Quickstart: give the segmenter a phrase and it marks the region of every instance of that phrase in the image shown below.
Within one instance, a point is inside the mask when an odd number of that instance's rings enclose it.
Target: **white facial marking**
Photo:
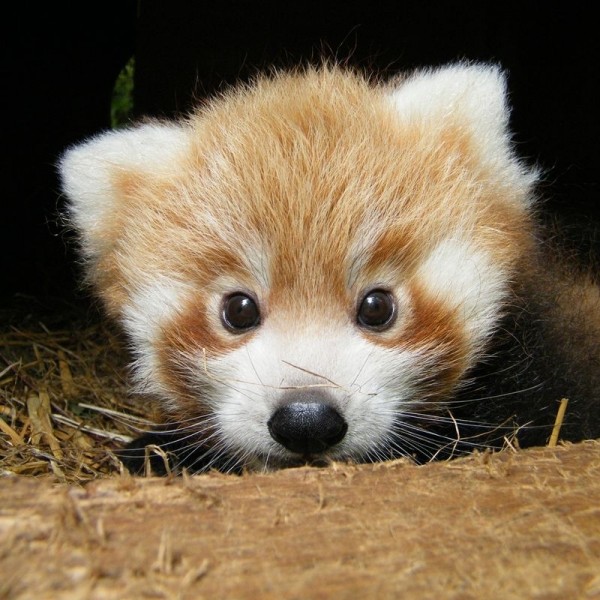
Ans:
[[[191,286],[163,275],[155,278],[140,286],[132,293],[128,304],[123,307],[122,324],[132,340],[135,357],[134,371],[135,379],[139,384],[144,386],[144,391],[150,391],[165,397],[169,396],[168,392],[164,390],[157,377],[158,361],[156,354],[156,345],[162,325],[174,318],[185,304],[187,299],[193,291]]]
[[[267,424],[283,395],[291,390],[326,392],[348,424],[348,432],[342,441],[328,453],[331,458],[360,457],[384,441],[404,404],[409,405],[413,395],[414,385],[424,364],[418,355],[409,351],[393,351],[371,344],[350,326],[337,328],[323,324],[320,328],[291,326],[288,331],[275,331],[266,326],[246,345],[218,359],[207,361],[208,373],[197,373],[202,378],[208,376],[213,386],[212,398],[206,398],[218,419],[224,440],[238,453],[283,459],[290,454],[270,437]]]
[[[498,311],[506,292],[506,273],[495,265],[490,255],[467,241],[460,239],[449,238],[438,244],[419,268],[415,279],[427,289],[432,297],[441,300],[452,309],[457,310],[460,319],[475,342],[484,340],[498,317]]]

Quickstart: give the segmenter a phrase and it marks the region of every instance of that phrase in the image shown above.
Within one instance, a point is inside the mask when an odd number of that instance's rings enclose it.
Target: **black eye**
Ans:
[[[361,326],[372,329],[383,329],[392,324],[395,314],[395,304],[393,296],[387,291],[375,289],[366,294],[359,307],[357,317],[358,322]]]
[[[223,323],[226,328],[233,332],[242,332],[257,326],[260,324],[260,312],[257,304],[254,299],[247,295],[242,293],[234,293],[224,299],[221,318]]]

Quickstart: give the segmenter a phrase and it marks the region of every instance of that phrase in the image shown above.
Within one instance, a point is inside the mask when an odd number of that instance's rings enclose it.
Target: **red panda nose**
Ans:
[[[347,432],[348,426],[346,422],[339,412],[328,403],[311,401],[291,401],[278,408],[274,413],[268,423],[268,427],[272,438],[289,450],[304,455],[319,454],[341,441]]]

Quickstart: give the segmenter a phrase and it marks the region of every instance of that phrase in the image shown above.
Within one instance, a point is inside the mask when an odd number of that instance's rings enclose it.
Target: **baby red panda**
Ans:
[[[165,424],[155,437],[182,464],[196,471],[212,468],[231,471],[343,460],[367,462],[408,455],[422,461],[459,454],[474,448],[497,447],[515,437],[522,446],[546,443],[561,397],[571,399],[561,438],[574,440],[598,436],[600,290],[590,279],[572,277],[546,246],[535,218],[533,190],[538,173],[516,157],[509,133],[505,77],[497,66],[461,63],[414,73],[382,84],[340,67],[307,68],[258,78],[198,107],[189,117],[176,122],[153,121],[99,135],[67,151],[60,162],[63,190],[69,200],[69,219],[78,234],[88,276],[110,315],[119,320],[131,342],[136,387],[160,406]]]

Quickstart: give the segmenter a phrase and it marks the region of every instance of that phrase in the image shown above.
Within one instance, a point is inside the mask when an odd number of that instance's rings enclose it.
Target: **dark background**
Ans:
[[[46,3],[42,9],[23,2],[13,15],[4,14],[3,93],[3,180],[6,185],[0,215],[0,306],[34,299],[49,306],[54,300],[81,298],[76,290],[77,270],[57,216],[61,203],[54,167],[58,154],[68,145],[109,126],[110,99],[116,77],[132,54],[136,53],[135,114],[169,116],[187,111],[194,96],[203,98],[228,83],[251,76],[259,68],[293,64],[325,54],[386,74],[423,65],[435,65],[462,58],[500,62],[508,70],[513,110],[512,125],[521,155],[547,169],[541,192],[546,201],[545,210],[562,218],[568,226],[582,225],[587,241],[579,246],[583,255],[597,251],[593,240],[600,218],[598,194],[598,102],[598,33],[591,3],[565,2],[553,7],[546,3],[464,2],[283,2],[275,3],[225,0],[209,2],[153,2],[124,0],[89,3]]]

